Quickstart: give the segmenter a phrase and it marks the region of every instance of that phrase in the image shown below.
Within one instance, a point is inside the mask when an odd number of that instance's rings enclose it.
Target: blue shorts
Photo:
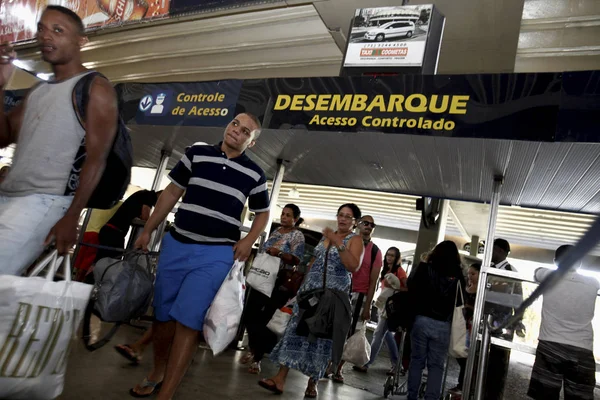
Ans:
[[[188,327],[198,331],[202,331],[205,316],[218,290],[233,266],[234,258],[234,253],[231,245],[212,245],[190,244],[180,243],[169,234],[164,236],[157,272],[153,305],[156,319],[161,322],[175,320]]]

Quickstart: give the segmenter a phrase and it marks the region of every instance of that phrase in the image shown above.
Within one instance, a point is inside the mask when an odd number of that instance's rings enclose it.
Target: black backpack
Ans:
[[[129,133],[124,121],[118,116],[117,130],[113,144],[107,157],[105,169],[99,182],[89,200],[87,206],[88,208],[109,209],[116,205],[123,197],[131,180],[131,169],[133,165],[133,150]],[[97,72],[91,72],[82,77],[73,88],[73,101],[74,109],[81,126],[85,127],[86,108],[89,101],[90,88],[95,78],[100,77],[106,79],[103,75]],[[74,195],[79,185],[79,176],[84,162],[86,158],[85,137],[84,137],[78,150],[68,181],[65,195]]]

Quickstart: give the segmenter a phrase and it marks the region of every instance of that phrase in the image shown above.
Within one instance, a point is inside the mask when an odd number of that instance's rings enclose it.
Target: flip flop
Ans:
[[[144,398],[149,397],[153,395],[159,391],[161,387],[163,382],[154,382],[150,381],[146,378],[144,378],[143,382],[139,385],[141,389],[148,388],[152,388],[152,392],[145,394],[140,394],[136,392],[135,393],[135,388],[130,389],[129,393],[132,397],[139,398]]]
[[[339,374],[335,374],[334,376],[333,374],[332,381],[335,383],[344,384],[344,379],[343,375]]]
[[[260,374],[261,370],[260,362],[253,362],[249,368],[249,370],[248,370],[250,374],[254,374],[256,375]]]
[[[271,379],[264,379],[259,381],[258,382],[259,386],[275,394],[279,395],[283,394],[283,391],[278,388],[277,387],[275,382]],[[273,384],[271,384],[267,382],[271,382]]]
[[[122,345],[120,345],[114,346],[114,349],[121,355],[128,360],[133,364],[138,365],[141,360],[141,356],[136,353],[130,345],[126,344]]]
[[[316,384],[312,390],[307,387],[307,388],[305,391],[305,398],[317,398],[318,394],[318,391],[317,386]]]

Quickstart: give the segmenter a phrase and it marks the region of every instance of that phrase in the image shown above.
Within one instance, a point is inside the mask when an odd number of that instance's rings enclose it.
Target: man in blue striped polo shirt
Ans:
[[[152,394],[162,382],[159,399],[171,399],[184,375],[198,345],[198,332],[202,331],[205,315],[222,283],[229,272],[235,259],[245,261],[250,254],[252,246],[265,228],[269,217],[269,200],[265,175],[261,168],[246,156],[245,150],[253,146],[260,132],[260,122],[254,115],[244,113],[236,116],[225,129],[223,141],[217,145],[192,145],[168,176],[171,181],[160,197],[153,212],[135,246],[147,250],[151,234],[166,217],[183,195],[183,200],[177,211],[174,228],[164,239],[159,262],[154,297],[155,318],[153,339],[154,349],[154,368],[144,381],[129,392],[135,397]],[[241,214],[248,198],[249,209],[256,214],[250,231],[246,237],[240,240]]]

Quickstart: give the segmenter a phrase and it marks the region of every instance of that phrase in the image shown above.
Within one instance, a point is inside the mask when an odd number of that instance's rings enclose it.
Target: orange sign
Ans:
[[[1,0],[0,5],[0,19],[2,23],[0,27],[0,42],[17,42],[35,39],[38,21],[47,4],[61,5],[75,11],[82,19],[87,30],[91,30],[102,27],[115,26],[142,20],[167,17],[169,12],[170,0],[58,0]]]

